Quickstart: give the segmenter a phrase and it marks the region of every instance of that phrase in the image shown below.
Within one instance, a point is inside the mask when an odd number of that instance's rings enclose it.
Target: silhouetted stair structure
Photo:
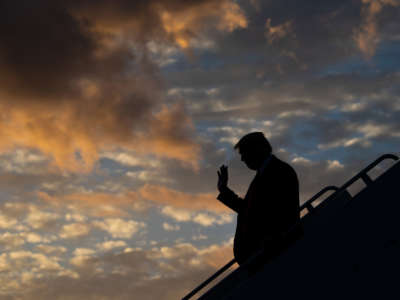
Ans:
[[[248,266],[254,258],[250,258],[248,263],[236,269],[220,282],[198,298],[203,300],[242,299],[362,299],[366,298],[379,299],[400,299],[400,163],[397,156],[387,153],[376,160],[339,188],[332,186],[325,188],[300,207],[309,212],[300,219],[304,229],[304,235],[292,246],[275,259],[262,267],[258,273],[249,272]],[[373,181],[367,173],[386,158],[398,161]],[[182,299],[189,299],[221,273],[236,262],[232,260],[208,280]],[[353,183],[360,179],[366,184],[365,188],[352,197],[347,190]],[[320,196],[331,190],[335,191],[319,204],[315,205]]]

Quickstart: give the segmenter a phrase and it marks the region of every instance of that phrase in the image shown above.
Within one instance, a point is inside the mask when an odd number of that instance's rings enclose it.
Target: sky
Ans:
[[[236,215],[217,201],[217,170],[222,163],[229,166],[229,186],[243,196],[254,174],[243,165],[233,147],[240,137],[251,131],[262,131],[271,142],[274,154],[294,167],[299,177],[301,203],[328,185],[340,185],[383,153],[400,153],[400,2],[396,0],[279,0],[136,0],[71,0],[5,1],[0,3],[0,299],[72,299],[76,300],[179,299],[231,259]]]

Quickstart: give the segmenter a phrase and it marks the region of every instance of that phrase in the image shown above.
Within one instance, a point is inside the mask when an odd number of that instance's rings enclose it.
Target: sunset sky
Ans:
[[[275,154],[292,165],[298,173],[302,203],[326,185],[340,185],[381,154],[400,152],[400,0],[264,0],[63,0],[5,0],[0,3],[0,299],[27,300],[179,299],[232,258],[232,241],[236,223],[236,215],[217,201],[217,170],[223,162],[229,166],[229,186],[243,196],[254,174],[243,165],[233,147],[240,137],[251,131],[262,131],[270,141]]]

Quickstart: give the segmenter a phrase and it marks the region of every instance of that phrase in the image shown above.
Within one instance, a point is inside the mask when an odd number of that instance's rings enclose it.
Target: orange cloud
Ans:
[[[206,210],[221,213],[229,210],[217,200],[215,194],[204,193],[198,194],[190,194],[160,186],[145,184],[139,191],[140,196],[144,199],[147,200],[164,205],[168,205],[173,206],[178,208],[182,208],[190,210]]]
[[[121,148],[178,160],[196,170],[200,156],[199,146],[196,142],[193,124],[182,105],[163,106],[164,94],[162,79],[155,65],[148,57],[147,41],[176,44],[185,49],[196,36],[204,34],[211,29],[229,32],[247,26],[246,18],[237,3],[232,0],[173,1],[155,0],[142,2],[119,0],[110,1],[43,1],[36,5],[31,4],[19,5],[9,2],[0,13],[0,79],[3,83],[0,89],[0,151],[8,151],[18,147],[38,149],[52,159],[52,167],[74,172],[90,172],[98,159],[100,151]]]
[[[45,110],[36,112],[33,110],[18,108],[9,111],[7,117],[0,119],[0,151],[7,151],[11,148],[22,147],[35,148],[54,158],[54,164],[61,168],[69,170],[88,170],[97,158],[97,148],[94,140],[89,138],[87,133],[80,131],[74,126],[73,117],[68,109],[63,109],[59,113]],[[79,162],[76,156],[76,151],[82,155],[83,164]]]
[[[273,26],[271,24],[271,18],[266,19],[266,32],[265,34],[267,38],[269,43],[271,44],[275,41],[279,40],[289,35],[289,34],[293,34],[293,29],[292,24],[293,26],[293,21],[287,21],[279,25]]]
[[[161,186],[146,184],[136,191],[128,191],[118,194],[100,193],[96,192],[88,193],[83,193],[79,192],[70,194],[60,195],[51,195],[42,191],[37,194],[38,198],[56,206],[61,206],[70,205],[80,211],[86,211],[88,214],[96,216],[127,216],[128,210],[146,210],[153,204],[166,205],[192,211],[204,210],[219,213],[232,212],[223,205],[216,199],[216,194],[206,193],[201,193],[197,194],[187,193]]]
[[[247,27],[247,20],[245,14],[237,3],[232,0],[208,0],[194,1],[166,0],[154,0],[142,2],[129,3],[122,0],[118,0],[111,7],[107,1],[96,1],[95,5],[88,1],[83,1],[72,6],[73,13],[81,18],[86,18],[91,19],[96,30],[110,34],[128,37],[133,37],[141,42],[150,40],[165,41],[170,41],[182,48],[185,49],[191,46],[193,41],[208,30],[216,30],[230,32],[238,28],[243,28]]]
[[[195,38],[197,33],[201,32],[209,23],[213,27],[214,23],[220,31],[226,31],[230,32],[238,28],[247,28],[247,19],[237,3],[229,0],[225,0],[221,1],[205,1],[181,11],[171,11],[160,5],[159,13],[163,28],[168,35],[182,48],[184,49],[189,47],[191,40]]]
[[[362,0],[363,5],[361,13],[364,19],[362,25],[358,29],[354,31],[354,40],[356,41],[357,45],[366,58],[369,59],[375,54],[376,48],[380,41],[377,22],[378,22],[377,17],[382,10],[384,6],[398,6],[400,2],[393,0]]]
[[[137,120],[117,111],[124,108],[124,104],[110,102],[102,106],[94,106],[101,101],[95,100],[81,103],[88,108],[82,108],[75,102],[68,102],[55,107],[44,106],[32,107],[27,106],[7,108],[0,103],[0,108],[8,112],[0,116],[0,151],[4,152],[19,147],[36,148],[53,159],[52,165],[64,170],[86,172],[90,171],[97,160],[99,151],[115,148],[123,148],[145,154],[150,153],[163,157],[176,159],[193,168],[197,168],[200,151],[199,147],[194,140],[194,129],[190,118],[186,115],[182,106],[176,105],[170,108],[164,107],[158,112],[150,116],[143,117],[142,124]]]
[[[128,216],[128,212],[130,209],[135,210],[143,210],[147,208],[146,204],[142,202],[134,192],[130,192],[123,194],[91,193],[78,193],[55,196],[50,195],[44,192],[38,192],[37,197],[46,202],[55,206],[68,206],[81,212],[83,211],[90,215],[98,217],[117,217]]]
[[[198,169],[198,161],[200,154],[200,148],[198,144],[194,143],[191,136],[194,131],[194,127],[192,121],[185,113],[182,105],[176,105],[170,108],[164,106],[161,111],[154,115],[154,119],[150,123],[148,131],[136,136],[133,143],[130,145],[130,149],[141,151],[144,153],[151,152],[157,155],[177,159],[192,167],[196,170]]]
[[[226,243],[228,244],[218,245],[213,245],[204,251],[203,252],[203,258],[205,263],[214,268],[217,269],[221,268],[224,264],[230,261],[233,257],[232,243]]]

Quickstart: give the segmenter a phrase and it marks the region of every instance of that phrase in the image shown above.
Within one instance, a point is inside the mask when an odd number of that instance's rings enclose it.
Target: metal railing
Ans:
[[[307,201],[300,206],[300,213],[303,209],[307,208],[308,212],[311,212],[315,210],[315,207],[311,204],[317,199],[324,194],[329,191],[332,190],[336,192],[340,189],[339,188],[335,186],[327,186],[320,191]]]
[[[230,267],[237,262],[235,261],[237,260],[233,259],[225,265],[210,277],[192,291],[183,298],[181,299],[184,300],[188,300],[207,285],[221,274],[230,268]]]
[[[373,180],[369,177],[367,173],[377,165],[381,162],[386,159],[391,159],[395,161],[396,161],[400,158],[399,157],[393,154],[384,154],[377,159],[366,167],[340,187],[340,190],[343,190],[347,188],[356,181],[361,178],[365,183],[368,186],[373,183]]]
[[[307,208],[309,213],[313,212],[317,208],[312,205],[313,201],[314,202],[324,194],[329,191],[335,191],[328,198],[345,190],[356,181],[360,179],[364,181],[367,186],[371,185],[374,181],[369,176],[367,173],[377,165],[384,160],[389,159],[396,161],[400,158],[393,154],[384,154],[377,159],[355,175],[349,180],[339,188],[335,186],[328,186],[324,188],[317,193],[312,197],[300,206],[300,212]],[[188,300],[220,275],[227,270],[237,262],[233,259],[202,283],[184,297],[183,296],[182,300]],[[244,264],[234,271],[234,272],[247,266],[263,252],[262,249],[255,254],[250,257]],[[295,224],[287,233],[291,232],[299,224]]]

